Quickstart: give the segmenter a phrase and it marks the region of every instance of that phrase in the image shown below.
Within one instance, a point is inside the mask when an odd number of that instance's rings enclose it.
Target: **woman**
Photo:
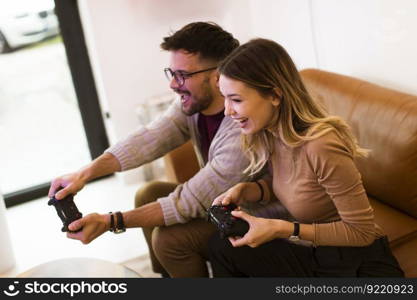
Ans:
[[[382,276],[387,277],[404,276],[389,248],[387,240],[382,230],[374,221],[373,211],[370,205],[353,158],[357,156],[366,156],[367,151],[360,148],[345,122],[337,117],[328,115],[309,95],[292,60],[283,48],[275,42],[264,39],[255,39],[237,48],[219,67],[220,76],[219,81],[220,90],[225,98],[225,113],[239,123],[242,131],[242,145],[251,161],[247,171],[254,174],[268,164],[272,173],[272,178],[263,178],[255,182],[240,183],[215,199],[213,205],[234,203],[238,205],[259,201],[264,204],[278,199],[294,218],[296,222],[279,219],[268,219],[251,216],[240,210],[232,211],[233,216],[246,220],[251,227],[244,237],[232,237],[223,241],[217,234],[210,240],[210,253],[214,276],[258,276],[262,277],[319,276],[331,277]]]

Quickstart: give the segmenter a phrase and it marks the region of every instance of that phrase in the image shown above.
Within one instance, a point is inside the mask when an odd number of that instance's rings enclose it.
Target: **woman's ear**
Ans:
[[[282,93],[281,89],[277,88],[279,87],[274,87],[276,88],[273,88],[274,94],[279,98],[277,99],[281,99],[282,97]]]
[[[281,101],[280,100],[280,99],[274,96],[271,102],[273,106],[277,107],[279,106]]]
[[[280,89],[278,88],[274,88],[273,91],[274,91],[272,101],[272,105],[278,107],[280,103],[282,98],[282,93]]]

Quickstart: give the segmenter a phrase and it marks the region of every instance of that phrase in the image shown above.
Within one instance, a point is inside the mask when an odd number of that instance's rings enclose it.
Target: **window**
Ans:
[[[84,39],[76,1],[56,1],[56,8],[53,1],[30,1],[31,6],[19,5],[17,0],[10,0],[2,2],[0,18],[0,59],[0,135],[1,144],[0,167],[0,186],[8,206],[16,204],[46,195],[49,187],[49,181],[55,177],[80,167],[99,155],[108,147],[108,143]]]

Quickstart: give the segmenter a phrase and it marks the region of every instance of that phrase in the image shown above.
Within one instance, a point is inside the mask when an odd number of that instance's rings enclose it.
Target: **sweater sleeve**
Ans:
[[[323,187],[332,200],[341,220],[328,223],[318,224],[313,224],[314,232],[314,243],[317,245],[340,246],[363,246],[371,244],[375,238],[376,226],[374,222],[374,215],[362,183],[360,174],[355,165],[352,157],[345,145],[335,133],[332,132],[322,137],[308,143],[306,148],[308,160],[318,179],[318,183]]]
[[[262,186],[264,190],[264,192],[263,199],[258,203],[262,205],[266,205],[272,201],[276,201],[277,199],[273,191],[273,178],[272,173],[273,175],[273,169],[272,165],[270,161],[268,161],[267,165],[266,165],[264,174],[263,175],[258,181]]]
[[[177,223],[184,223],[193,218],[197,218],[206,217],[206,210],[217,196],[235,184],[242,181],[246,181],[250,178],[242,172],[248,167],[248,160],[240,148],[240,129],[231,122],[228,126],[221,126],[210,148],[210,160],[201,170],[188,181],[183,184],[178,186],[171,194],[166,197],[158,199],[163,211],[164,217],[165,225],[169,225]]]
[[[160,157],[184,143],[190,138],[189,129],[187,125],[187,118],[181,111],[179,104],[174,102],[162,117],[139,129],[131,134],[126,138],[104,151],[114,155],[118,160],[121,166],[121,171],[125,171],[137,167],[154,160]]]

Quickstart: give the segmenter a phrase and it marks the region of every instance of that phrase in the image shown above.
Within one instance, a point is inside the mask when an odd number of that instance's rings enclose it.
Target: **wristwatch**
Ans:
[[[125,232],[126,230],[123,219],[123,216],[121,212],[119,210],[118,212],[112,213],[110,213],[110,231],[116,234],[119,234]]]
[[[294,226],[294,230],[292,234],[288,239],[290,240],[288,241],[295,242],[300,241],[299,235],[300,229],[300,224],[297,222],[293,222]]]

